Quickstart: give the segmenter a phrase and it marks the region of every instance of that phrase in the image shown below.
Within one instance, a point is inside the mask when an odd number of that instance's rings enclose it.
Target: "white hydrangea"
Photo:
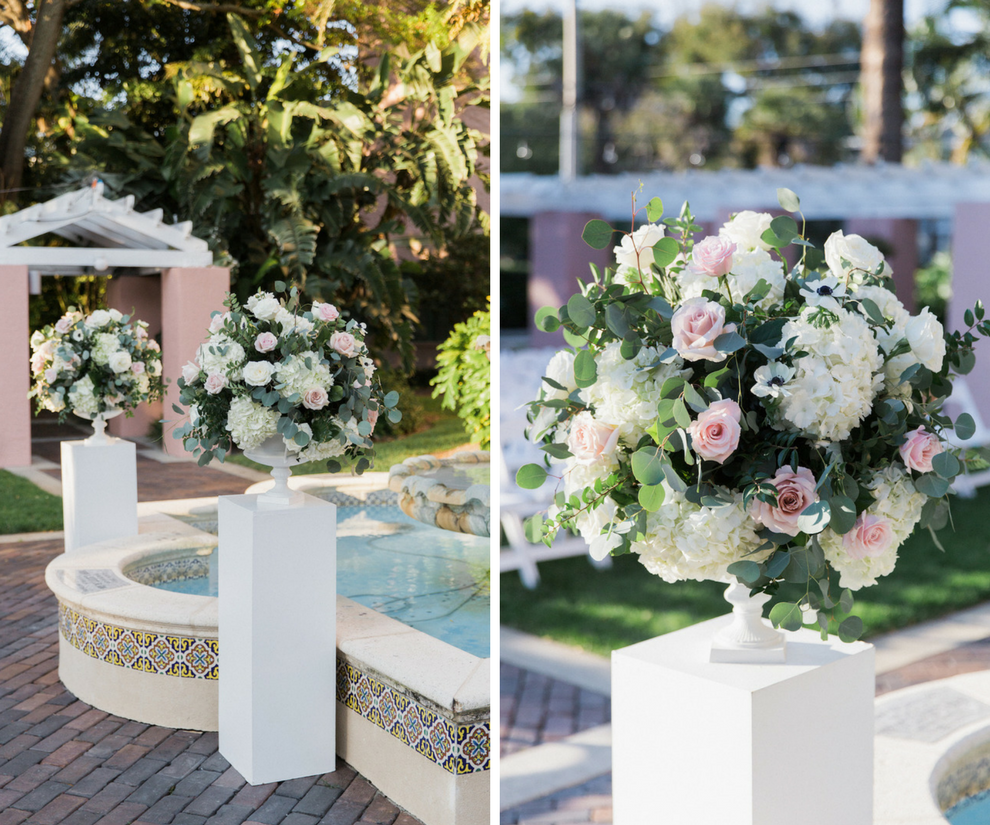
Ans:
[[[99,400],[95,394],[95,388],[92,378],[88,375],[72,385],[69,391],[69,398],[73,411],[80,416],[89,417],[96,415],[99,410]]]
[[[307,334],[314,329],[314,323],[301,315],[296,315],[283,307],[281,307],[274,318],[274,323],[278,323],[281,327],[283,336],[293,332]]]
[[[759,213],[747,210],[738,213],[728,222],[720,228],[719,235],[735,243],[738,251],[750,251],[758,249],[768,251],[771,247],[761,240],[762,234],[769,228],[773,217],[768,213]]]
[[[631,542],[631,550],[639,555],[641,563],[652,573],[669,582],[685,580],[723,580],[726,575],[726,568],[734,562],[747,559],[761,562],[772,550],[751,553],[764,542],[755,532],[759,526],[749,515],[743,505],[741,492],[732,493],[732,503],[717,507],[708,507],[692,503],[664,483],[665,502],[656,512],[648,514],[645,539]]]
[[[288,356],[285,360],[277,364],[275,374],[279,393],[284,397],[289,397],[296,393],[303,395],[308,389],[319,387],[329,390],[333,383],[329,366],[321,363],[320,357],[316,352],[307,351]]]
[[[739,302],[763,279],[771,286],[769,292],[758,304],[761,308],[768,309],[783,299],[785,284],[785,272],[783,263],[773,259],[763,248],[734,253],[731,273],[725,279],[728,289],[722,283],[722,279],[716,279],[701,271],[687,266],[678,277],[682,298],[687,299],[701,297],[704,290],[712,290],[728,297],[730,293],[733,300]]]
[[[838,320],[829,326],[817,326],[809,319],[820,311],[807,306],[796,319],[789,320],[782,330],[781,345],[795,338],[793,349],[808,352],[806,356],[794,360],[795,375],[786,383],[790,394],[782,398],[778,411],[783,427],[797,430],[817,439],[837,442],[848,438],[851,432],[871,411],[874,397],[883,384],[882,360],[872,329],[862,317],[844,309],[837,310]]]
[[[593,408],[595,419],[620,430],[620,441],[632,445],[656,422],[661,388],[664,382],[671,377],[687,375],[680,357],[667,364],[658,364],[660,352],[654,347],[643,347],[634,359],[628,361],[620,354],[621,344],[614,341],[596,356],[597,380],[592,386],[581,390],[580,398]]]
[[[91,351],[91,357],[94,363],[102,366],[108,364],[110,358],[114,353],[119,351],[121,347],[118,335],[113,333],[96,333],[93,338],[93,345]]]
[[[237,446],[242,449],[251,449],[258,446],[268,438],[276,434],[279,415],[278,408],[268,408],[246,396],[234,398],[229,408],[226,429]]]
[[[198,348],[196,358],[202,370],[208,374],[213,373],[221,373],[239,381],[242,367],[246,359],[246,354],[242,346],[225,335],[221,334],[213,336]]]
[[[311,442],[299,455],[300,459],[304,461],[319,461],[337,457],[343,455],[349,442],[341,443],[339,437],[334,437],[328,441],[317,443]],[[342,430],[346,429],[344,423],[338,418],[334,418],[332,423]]]
[[[910,475],[900,464],[893,463],[875,474],[870,482],[865,485],[872,491],[875,501],[866,512],[889,520],[893,535],[893,540],[885,552],[875,557],[853,558],[846,552],[842,536],[827,528],[821,535],[819,539],[827,560],[840,574],[840,587],[855,590],[875,584],[878,577],[889,574],[895,567],[899,547],[912,533],[921,516],[922,508],[929,498],[917,491]]]

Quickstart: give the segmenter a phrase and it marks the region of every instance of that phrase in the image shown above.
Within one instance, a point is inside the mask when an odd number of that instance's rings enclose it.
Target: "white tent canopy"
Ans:
[[[777,208],[776,189],[783,186],[799,194],[804,215],[809,219],[890,218],[951,218],[956,202],[984,202],[990,199],[990,163],[983,161],[961,166],[944,163],[926,163],[916,167],[880,163],[876,165],[797,166],[788,169],[772,168],[749,170],[690,171],[586,176],[565,184],[556,176],[538,176],[519,172],[500,176],[501,215],[525,217],[555,211],[596,213],[611,221],[631,219],[631,193],[636,193],[639,208],[655,195],[663,199],[666,215],[677,214],[683,201],[688,201],[697,220],[714,221],[724,218],[724,209]]]
[[[126,268],[139,273],[156,272],[175,267],[207,267],[212,265],[213,257],[206,241],[191,235],[191,222],[164,224],[162,209],[141,213],[133,209],[134,196],[111,200],[103,197],[103,182],[96,181],[91,185],[0,218],[0,264],[27,265],[33,279],[42,274],[81,274],[92,271],[100,272],[115,268]],[[24,246],[19,244],[49,233],[56,234],[76,245],[70,247]]]

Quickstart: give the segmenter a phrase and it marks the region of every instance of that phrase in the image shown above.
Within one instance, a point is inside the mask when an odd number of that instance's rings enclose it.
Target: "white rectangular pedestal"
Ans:
[[[219,497],[219,641],[221,653],[219,687],[219,752],[253,785],[335,771],[336,551],[336,505],[306,495],[301,506],[281,509],[259,509],[257,495]]]
[[[711,636],[729,617],[722,617],[612,652],[613,808],[615,825],[643,825],[649,823],[711,823],[715,825],[868,825],[872,824],[874,649],[867,643],[842,644],[835,636],[823,643],[817,633],[805,630],[787,634],[787,663],[763,665],[708,662]]]
[[[135,443],[116,439],[105,445],[87,445],[81,441],[62,441],[61,446],[61,463],[65,552],[70,552],[97,542],[130,536],[138,534],[137,505],[136,453]]]

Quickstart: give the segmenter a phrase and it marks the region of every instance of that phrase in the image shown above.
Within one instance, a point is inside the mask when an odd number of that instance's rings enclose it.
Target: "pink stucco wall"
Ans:
[[[107,305],[127,315],[133,315],[133,320],[143,320],[149,323],[149,336],[153,338],[160,335],[162,327],[161,288],[161,275],[112,277],[107,284]],[[112,435],[125,438],[146,436],[154,422],[162,418],[162,402],[151,404],[142,404],[134,413],[133,417],[120,416],[108,422],[108,430]]]
[[[3,355],[0,365],[0,419],[3,423],[0,433],[0,467],[21,467],[31,465],[31,407],[27,394],[30,388],[28,302],[29,290],[27,265],[0,265],[0,351]]]
[[[194,358],[198,347],[207,337],[211,314],[215,310],[224,311],[223,302],[230,285],[229,269],[220,267],[177,268],[164,271],[161,282],[162,308],[162,337],[163,371],[169,382],[164,403],[164,441],[166,451],[171,455],[185,455],[181,442],[173,437],[172,431],[181,419],[172,408],[173,403],[179,403],[179,390],[175,382],[181,375],[182,366]]]

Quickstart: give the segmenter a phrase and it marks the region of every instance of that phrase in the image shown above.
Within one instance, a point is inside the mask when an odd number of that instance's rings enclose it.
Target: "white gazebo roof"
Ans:
[[[990,201],[990,163],[983,161],[962,166],[945,163],[925,163],[914,168],[895,164],[816,166],[747,170],[691,171],[587,176],[565,183],[556,176],[539,176],[523,173],[503,174],[500,179],[500,210],[503,215],[524,217],[547,211],[594,212],[610,220],[630,220],[632,192],[637,193],[637,206],[644,206],[654,195],[663,199],[666,215],[677,214],[683,201],[688,201],[695,217],[706,222],[724,219],[726,210],[777,208],[776,188],[790,188],[800,196],[803,213],[809,219],[887,218],[951,218],[956,203]]]
[[[174,267],[203,267],[213,265],[213,256],[206,241],[191,235],[192,223],[164,224],[162,209],[142,213],[133,209],[134,196],[111,200],[103,197],[103,182],[97,181],[90,186],[23,209],[13,214],[0,217],[0,264],[27,265],[32,274],[78,274],[88,271],[103,271],[118,267],[155,272]],[[79,245],[70,247],[20,246],[23,242],[49,233],[55,234]]]

